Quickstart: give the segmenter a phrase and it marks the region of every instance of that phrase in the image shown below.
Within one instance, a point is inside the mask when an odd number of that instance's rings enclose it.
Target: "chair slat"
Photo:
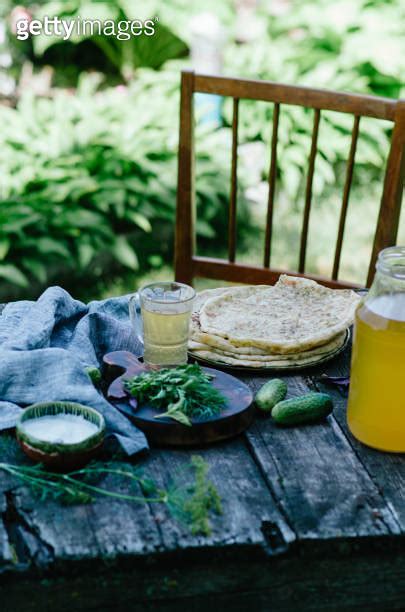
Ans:
[[[196,74],[195,79],[195,91],[205,93],[248,99],[260,100],[275,103],[298,105],[308,108],[316,108],[320,110],[327,110],[372,117],[382,119],[393,120],[395,115],[396,101],[392,99],[378,96],[372,96],[339,92],[292,85],[286,85],[269,81],[263,81],[211,76]]]
[[[195,250],[195,199],[194,176],[194,106],[193,101],[194,79],[194,73],[190,71],[184,71],[182,74],[180,108],[180,122],[178,168],[178,183],[176,217],[175,260],[176,280],[188,284],[192,283],[192,272],[189,264]]]
[[[306,186],[305,207],[304,206],[303,223],[302,228],[298,272],[303,273],[305,269],[305,264],[310,213],[312,197],[312,185],[314,172],[315,160],[317,149],[317,142],[319,129],[320,115],[320,110],[315,108],[314,115],[314,123],[313,128],[308,170]]]
[[[269,269],[246,264],[230,263],[225,260],[221,259],[198,256],[192,257],[192,271],[194,276],[199,277],[221,280],[225,279],[230,282],[241,284],[241,283],[252,284],[274,284],[278,279],[281,274],[290,274],[300,277],[310,278],[326,286],[334,288],[360,288],[360,285],[353,283],[332,280],[312,274],[299,274],[295,270],[277,269],[271,268]]]
[[[274,106],[271,151],[271,155],[269,175],[269,187],[266,224],[264,262],[264,267],[268,268],[270,264],[273,218],[276,177],[277,165],[277,146],[278,134],[279,114],[280,106],[278,102]]]
[[[378,254],[382,249],[395,244],[397,239],[401,209],[402,198],[405,178],[405,99],[398,101],[396,107],[394,129],[392,135],[391,145],[386,168],[383,191],[375,236],[367,279],[367,288],[371,285],[374,276],[376,263]]]
[[[405,173],[405,100],[400,100],[330,91],[269,82],[210,76],[184,72],[182,78],[177,207],[176,222],[175,267],[175,279],[191,284],[195,275],[235,282],[260,283],[275,282],[282,270],[274,269],[270,263],[274,242],[275,223],[274,212],[277,176],[277,129],[279,125],[279,104],[296,105],[313,109],[314,121],[311,144],[299,252],[299,266],[287,272],[314,279],[328,286],[340,287],[355,286],[340,279],[341,259],[345,234],[349,230],[347,219],[354,168],[360,121],[363,116],[392,121],[393,127],[389,155],[385,171],[384,186],[367,279],[367,287],[371,283],[374,273],[376,258],[380,250],[395,243],[397,238]],[[232,143],[232,162],[229,211],[228,246],[228,256],[221,260],[195,256],[195,194],[194,183],[193,94],[197,92],[214,94],[233,98]],[[244,98],[270,102],[274,105],[273,128],[269,174],[269,189],[266,218],[266,242],[264,246],[264,265],[260,268],[236,263],[237,197],[237,174],[238,118],[239,102]],[[345,184],[342,201],[334,256],[333,269],[327,278],[304,273],[305,268],[311,208],[312,192],[319,126],[323,110],[346,113],[354,117],[350,148],[346,169]]]
[[[341,210],[337,240],[335,251],[335,255],[332,274],[332,279],[337,280],[339,271],[340,261],[344,234],[348,207],[351,186],[352,182],[356,149],[359,131],[360,116],[355,116],[353,125],[351,143],[348,161],[347,163],[346,176]]]
[[[229,214],[228,235],[228,258],[229,262],[235,262],[236,246],[236,220],[237,198],[237,158],[238,136],[239,98],[233,98],[232,143],[232,156],[231,177],[230,200]]]

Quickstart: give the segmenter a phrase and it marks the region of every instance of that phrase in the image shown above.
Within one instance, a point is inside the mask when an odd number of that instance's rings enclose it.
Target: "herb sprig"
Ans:
[[[24,484],[29,485],[42,501],[49,499],[59,500],[63,505],[84,504],[91,503],[94,499],[94,494],[101,495],[134,502],[144,502],[146,498],[142,496],[115,492],[92,484],[92,480],[100,476],[106,476],[110,474],[123,477],[133,482],[137,482],[142,486],[142,477],[132,466],[118,467],[108,467],[108,464],[94,464],[82,469],[66,473],[57,473],[48,471],[40,464],[34,466],[16,465],[5,463],[0,463],[0,469],[17,478]],[[163,491],[157,491],[156,496],[146,501],[162,503],[167,502],[167,494]]]
[[[222,511],[220,498],[214,484],[207,478],[208,466],[200,456],[192,456],[190,466],[194,474],[193,479],[181,484],[173,481],[167,489],[159,488],[153,479],[144,475],[135,466],[118,462],[102,463],[94,463],[80,470],[67,473],[56,473],[47,471],[42,465],[29,466],[0,463],[0,469],[19,480],[21,484],[29,486],[33,493],[44,501],[51,499],[64,505],[87,504],[92,503],[98,495],[135,503],[164,504],[175,518],[186,524],[193,534],[209,535],[211,531],[210,517],[212,512],[219,515]],[[143,494],[121,493],[101,486],[100,481],[109,474],[125,480],[131,485],[139,485]]]
[[[179,365],[175,368],[165,369],[143,373],[125,382],[125,388],[137,401],[140,406],[147,402],[159,409],[166,409],[163,413],[156,415],[156,418],[169,417],[176,420],[185,425],[191,426],[191,418],[209,418],[219,413],[226,403],[225,397],[214,387],[211,382],[214,376],[207,373],[197,364]]]

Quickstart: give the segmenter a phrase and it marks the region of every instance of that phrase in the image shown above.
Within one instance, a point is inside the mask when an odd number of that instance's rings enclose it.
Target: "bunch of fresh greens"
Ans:
[[[207,477],[208,466],[200,456],[192,456],[190,468],[194,471],[194,481],[183,484],[171,483],[167,490],[159,488],[153,479],[144,475],[132,465],[115,462],[105,463],[94,463],[80,470],[64,474],[49,472],[40,465],[32,466],[0,463],[0,468],[21,483],[30,487],[33,492],[43,500],[53,499],[63,504],[87,504],[93,502],[96,497],[100,496],[137,503],[158,503],[165,504],[174,516],[188,525],[193,533],[207,535],[211,532],[210,517],[211,512],[221,514],[221,502],[216,488]],[[127,482],[129,486],[140,486],[142,494],[123,493],[101,486],[99,480],[108,476],[114,476]]]
[[[140,405],[147,403],[159,409],[166,409],[160,414],[155,418],[168,417],[188,426],[192,426],[190,418],[208,418],[218,414],[225,405],[226,399],[212,384],[213,375],[208,374],[197,364],[187,364],[168,369],[146,372],[126,381],[125,386],[130,395],[134,397]]]

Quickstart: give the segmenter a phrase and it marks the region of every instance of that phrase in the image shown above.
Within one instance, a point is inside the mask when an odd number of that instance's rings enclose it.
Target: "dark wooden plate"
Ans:
[[[199,446],[236,436],[250,426],[254,416],[253,395],[248,386],[233,376],[224,372],[210,368],[204,368],[205,371],[215,376],[212,383],[225,397],[227,401],[226,406],[219,415],[208,419],[192,419],[192,427],[186,426],[168,418],[154,418],[160,412],[150,405],[145,405],[136,409],[132,408],[128,400],[122,393],[122,381],[139,373],[134,356],[130,353],[119,351],[104,356],[104,362],[117,373],[117,368],[121,370],[121,375],[110,385],[107,395],[117,408],[122,412],[141,430],[145,433],[149,441],[155,444],[163,446]]]

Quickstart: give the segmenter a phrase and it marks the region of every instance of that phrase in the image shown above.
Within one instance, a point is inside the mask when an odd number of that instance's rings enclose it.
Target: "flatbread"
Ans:
[[[197,340],[195,335],[204,334],[209,336],[210,343],[215,339],[222,338],[235,347],[245,347],[261,349],[265,352],[291,354],[307,350],[326,343],[345,330],[353,321],[355,310],[360,299],[352,290],[333,290],[324,287],[312,280],[282,275],[275,286],[254,286],[222,288],[222,292],[205,300],[198,314],[200,331],[193,334],[192,339]],[[222,350],[227,350],[220,346],[216,346]]]
[[[271,365],[276,361],[291,361],[292,357],[298,362],[304,359],[309,358],[322,357],[335,352],[338,349],[345,343],[346,337],[346,332],[343,332],[331,341],[321,346],[294,354],[285,354],[269,353],[257,355],[242,354],[235,352],[222,350],[203,343],[197,342],[190,340],[188,347],[190,352],[198,357],[210,350],[212,354],[212,359],[223,356],[230,357],[239,360],[243,360],[247,362],[254,361],[261,361],[263,366],[267,364]]]
[[[276,368],[278,367],[283,368],[287,367],[290,368],[295,366],[304,367],[318,362],[321,356],[325,358],[330,354],[334,354],[334,351],[323,356],[317,355],[300,359],[296,359],[294,354],[286,359],[275,360],[270,362],[264,362],[253,359],[246,359],[242,356],[237,358],[222,354],[210,350],[202,351],[204,350],[194,353],[195,357],[211,361],[213,361],[237,367],[241,367],[264,368],[269,367]]]
[[[198,293],[194,301],[189,334],[190,340],[199,343],[218,349],[239,354],[254,355],[267,355],[266,350],[253,347],[236,347],[227,340],[219,336],[203,332],[200,325],[200,312],[205,303],[210,299],[226,294],[232,287],[224,287],[222,288],[209,289]]]
[[[265,355],[269,352],[263,349],[252,347],[236,347],[230,342],[224,338],[212,334],[206,333],[201,330],[200,319],[200,312],[204,304],[211,298],[226,294],[232,287],[225,287],[206,290],[198,293],[194,302],[189,335],[191,340],[214,348],[239,354],[254,355]]]

